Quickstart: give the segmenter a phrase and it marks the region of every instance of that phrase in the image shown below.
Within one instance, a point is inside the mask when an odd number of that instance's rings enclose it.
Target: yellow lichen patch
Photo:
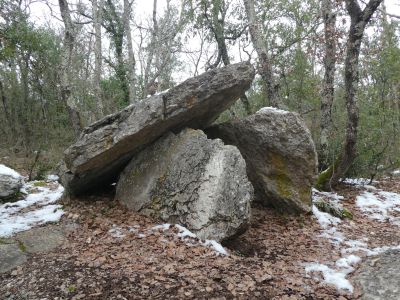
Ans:
[[[302,189],[301,188],[299,195],[300,201],[305,204],[307,205],[311,205],[312,199],[311,194],[311,188],[306,187]]]
[[[141,175],[142,172],[141,171],[139,168],[136,168],[132,169],[129,173],[129,181],[132,183],[137,176]]]
[[[281,198],[291,199],[293,195],[293,193],[290,187],[290,179],[284,174],[277,174],[279,175],[275,175],[274,178],[279,196],[283,197]]]
[[[163,175],[158,178],[158,182],[162,184],[163,183],[164,183],[166,179],[166,175],[165,174]]]
[[[195,96],[191,96],[193,97],[190,97],[186,99],[186,104],[188,108],[189,106],[189,108],[193,106],[197,101],[196,97]]]
[[[113,138],[114,137],[110,136],[105,140],[105,149],[110,149],[113,145]]]
[[[149,209],[153,210],[152,211],[151,215],[153,216],[151,217],[158,217],[159,215],[159,211],[161,207],[161,199],[157,196],[156,196],[152,198],[151,201]]]
[[[275,174],[272,175],[273,180],[275,181],[277,192],[278,192],[280,197],[288,199],[292,198],[294,196],[291,187],[292,184],[289,175],[288,177],[288,172],[285,161],[285,158],[279,154],[274,153],[270,153],[270,158],[274,171]]]

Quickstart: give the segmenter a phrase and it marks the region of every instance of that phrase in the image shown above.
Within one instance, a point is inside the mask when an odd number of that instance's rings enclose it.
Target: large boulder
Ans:
[[[116,198],[130,209],[158,218],[166,222],[184,225],[203,239],[225,240],[243,231],[248,225],[250,217],[250,206],[253,196],[253,188],[247,177],[245,161],[236,147],[223,144],[221,140],[209,140],[201,130],[186,129],[178,134],[168,133],[134,157],[122,173],[117,185]]]
[[[19,191],[23,184],[23,178],[19,173],[12,169],[2,164],[0,164],[0,200],[5,199],[13,198]]]
[[[78,194],[97,187],[113,180],[136,153],[165,133],[172,130],[176,132],[185,127],[202,128],[212,123],[222,112],[226,110],[249,88],[254,76],[254,70],[250,63],[239,63],[218,69],[214,69],[184,82],[166,92],[133,104],[119,112],[108,116],[84,129],[77,141],[65,151],[65,165],[61,167],[61,179],[63,184],[71,194]]]
[[[205,131],[210,138],[220,138],[227,144],[237,146],[246,161],[247,167],[247,174],[255,189],[256,200],[268,206],[273,206],[283,212],[294,213],[311,212],[311,191],[317,175],[317,155],[311,135],[305,124],[298,114],[272,108],[263,108],[255,114],[243,119],[212,126]]]

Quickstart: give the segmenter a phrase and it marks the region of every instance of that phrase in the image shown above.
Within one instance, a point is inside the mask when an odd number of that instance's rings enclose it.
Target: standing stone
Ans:
[[[65,165],[60,168],[61,181],[70,194],[79,194],[94,188],[101,187],[106,183],[111,183],[135,154],[170,130],[177,131],[186,127],[197,128],[203,128],[211,124],[222,112],[226,110],[249,88],[254,76],[254,69],[250,63],[239,63],[218,69],[214,69],[198,76],[191,78],[162,94],[152,96],[142,101],[133,104],[121,111],[107,117],[85,128],[76,142],[65,151]]]
[[[243,119],[212,126],[205,131],[210,138],[220,138],[227,144],[237,146],[246,161],[248,176],[254,187],[256,196],[256,200],[268,206],[272,206],[283,212],[294,213],[311,212],[311,190],[317,175],[317,155],[311,135],[305,124],[298,114],[272,108],[263,108],[255,114]]]
[[[23,178],[19,173],[12,169],[7,167],[4,165],[0,164],[0,200],[3,199],[8,199],[14,197],[19,191],[23,184]]]
[[[253,188],[247,178],[245,161],[236,147],[223,144],[221,140],[209,140],[201,130],[187,129],[176,135],[169,133],[141,152],[133,159],[121,174],[117,187],[116,198],[130,209],[158,218],[166,222],[181,224],[197,234],[199,238],[206,239],[225,240],[243,231],[248,225],[250,217],[250,206],[253,196]]]

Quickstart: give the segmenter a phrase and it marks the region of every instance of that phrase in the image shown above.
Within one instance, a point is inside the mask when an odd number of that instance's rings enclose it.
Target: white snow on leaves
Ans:
[[[378,190],[371,192],[363,192],[361,195],[357,196],[356,203],[357,207],[359,207],[362,212],[372,219],[382,222],[388,221],[393,224],[400,226],[400,194]]]
[[[307,275],[313,275],[317,280],[321,278],[315,275],[322,275],[322,281],[333,285],[340,289],[346,290],[353,293],[353,286],[346,277],[349,274],[354,271],[354,267],[361,262],[361,258],[351,253],[364,252],[366,256],[377,255],[389,250],[400,249],[400,246],[386,246],[369,249],[367,243],[368,239],[360,240],[352,240],[348,239],[340,232],[338,228],[341,224],[341,220],[326,213],[319,211],[317,207],[313,206],[313,212],[323,230],[321,236],[329,239],[332,244],[340,250],[342,257],[335,262],[328,265],[322,264],[317,262],[305,264],[305,270]],[[371,218],[380,221],[389,221],[394,224],[400,225],[400,218],[392,215],[400,212],[400,194],[392,193],[380,190],[373,186],[367,185],[366,179],[346,179],[345,183],[354,185],[367,190],[357,197],[356,204],[361,210]],[[329,201],[339,204],[343,197],[333,193],[326,193],[313,190],[313,196],[314,200],[318,200],[323,196],[329,198]]]
[[[346,278],[347,275],[354,271],[354,266],[360,262],[361,258],[357,256],[353,255],[346,256],[348,257],[343,257],[336,261],[335,265],[336,269],[328,267],[327,265],[316,263],[312,263],[307,265],[305,269],[306,273],[315,272],[321,272],[326,283],[331,284],[335,286],[339,289],[349,290],[347,291],[353,292],[353,286]],[[318,277],[315,278],[318,279]]]
[[[274,107],[264,107],[262,108],[256,112],[259,113],[263,113],[272,112],[280,114],[286,114],[290,112],[284,110],[278,109]]]
[[[209,247],[213,249],[217,255],[228,255],[228,253],[221,244],[214,240],[200,240],[196,235],[186,228],[178,224],[172,225],[167,223],[165,224],[157,225],[151,228],[146,230],[144,233],[140,233],[140,226],[137,225],[131,226],[126,231],[121,227],[114,224],[108,232],[112,237],[121,239],[125,237],[127,232],[132,232],[137,234],[140,238],[144,238],[147,236],[152,234],[157,231],[172,233],[176,239],[179,239],[189,246],[200,246]]]
[[[16,202],[11,202],[0,205],[0,237],[8,237],[18,232],[28,230],[35,226],[44,224],[48,222],[58,222],[64,213],[61,205],[55,204],[62,196],[64,189],[62,186],[57,183],[52,183],[52,187],[48,186],[35,186],[35,182],[27,182],[20,191],[26,195],[25,198]]]
[[[333,285],[339,289],[348,290],[351,294],[353,291],[353,286],[346,278],[347,275],[354,271],[353,265],[357,263],[362,259],[357,256],[353,255],[344,256],[336,261],[332,267],[319,263],[309,263],[305,264],[305,270],[307,275],[321,273],[322,275],[322,280],[327,283]],[[313,205],[313,212],[319,223],[322,229],[321,237],[327,238],[333,244],[338,247],[345,242],[345,236],[338,230],[337,226],[341,223],[340,219],[324,212],[319,211],[317,207]],[[315,280],[321,278],[314,276]],[[331,196],[336,199],[336,194]]]
[[[1,175],[5,175],[13,177],[13,178],[18,179],[22,177],[19,173],[12,169],[2,164],[0,164],[0,173]]]

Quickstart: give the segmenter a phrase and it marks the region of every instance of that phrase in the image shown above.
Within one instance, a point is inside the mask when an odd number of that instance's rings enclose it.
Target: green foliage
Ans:
[[[359,91],[360,115],[360,126],[358,150],[358,156],[349,174],[353,176],[363,176],[372,178],[380,172],[394,167],[400,163],[400,111],[399,92],[397,88],[400,77],[400,51],[398,38],[395,33],[398,26],[394,21],[390,24],[384,22],[383,26],[379,29],[375,36],[370,38],[367,42],[369,47],[363,50],[367,55],[364,56],[361,70],[362,78],[362,86]]]
[[[116,104],[117,104],[119,109],[120,108],[126,107],[127,103],[125,102],[124,93],[123,89],[122,88],[121,83],[117,77],[113,76],[112,76],[107,79],[102,80],[101,85],[102,91],[105,99],[107,99],[108,103],[106,103],[110,106]],[[93,99],[93,105],[95,105],[95,99]]]

